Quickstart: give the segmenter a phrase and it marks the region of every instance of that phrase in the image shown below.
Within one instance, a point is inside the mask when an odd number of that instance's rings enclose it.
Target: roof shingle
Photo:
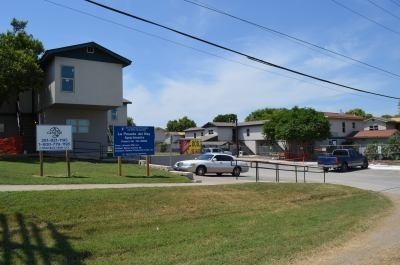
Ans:
[[[387,130],[367,130],[359,131],[355,132],[348,136],[348,138],[359,138],[357,139],[364,138],[388,138],[392,136],[397,132],[399,132],[395,129],[391,129]]]

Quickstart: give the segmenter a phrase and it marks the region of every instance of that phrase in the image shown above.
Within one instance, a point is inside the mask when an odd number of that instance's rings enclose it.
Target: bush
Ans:
[[[365,152],[365,156],[369,159],[367,160],[374,160],[379,158],[378,149],[378,148],[377,144],[369,144],[366,148],[364,154]]]
[[[168,144],[164,143],[163,142],[160,146],[160,152],[166,152],[167,150]]]

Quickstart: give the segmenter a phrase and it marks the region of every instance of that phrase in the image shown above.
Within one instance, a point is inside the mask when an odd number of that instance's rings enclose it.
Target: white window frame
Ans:
[[[61,91],[64,93],[74,93],[75,91],[75,66],[71,65],[61,65],[60,71],[60,75]],[[71,67],[72,69],[73,77],[63,77],[63,68],[65,67]],[[64,80],[70,82],[72,82],[72,91],[66,90],[63,87],[63,82]]]

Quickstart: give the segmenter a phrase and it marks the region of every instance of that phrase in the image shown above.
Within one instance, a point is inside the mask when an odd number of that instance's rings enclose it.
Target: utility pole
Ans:
[[[400,101],[399,99],[398,106],[398,115],[400,115]]]
[[[239,157],[239,137],[238,133],[239,135],[238,128],[238,120],[239,119],[235,118],[235,134],[236,138],[235,136],[236,140],[235,138],[236,143],[236,147],[237,153],[236,151],[236,156]]]

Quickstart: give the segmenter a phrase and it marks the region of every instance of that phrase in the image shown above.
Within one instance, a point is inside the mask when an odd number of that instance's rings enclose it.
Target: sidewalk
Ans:
[[[117,184],[59,184],[37,185],[0,185],[0,192],[28,191],[35,191],[58,190],[77,190],[100,189],[122,189],[126,188],[149,187],[177,187],[200,186],[221,185],[241,183],[252,182],[255,181],[241,179],[237,180],[232,180],[232,177],[224,179],[218,178],[208,178],[196,176],[194,182],[190,183],[139,183]]]

